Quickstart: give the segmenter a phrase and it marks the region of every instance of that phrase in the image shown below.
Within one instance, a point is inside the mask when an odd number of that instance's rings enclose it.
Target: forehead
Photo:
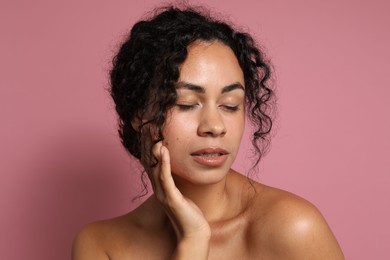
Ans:
[[[188,46],[188,54],[186,59],[180,67],[180,74],[179,81],[185,81],[194,84],[207,87],[208,86],[225,86],[234,83],[239,83],[244,87],[244,79],[242,70],[235,55],[230,47],[218,41],[208,42],[202,41],[198,41]]]

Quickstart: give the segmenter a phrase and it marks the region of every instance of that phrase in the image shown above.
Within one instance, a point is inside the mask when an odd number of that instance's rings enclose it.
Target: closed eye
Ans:
[[[194,109],[196,106],[196,104],[176,104],[176,105],[179,109],[183,111],[190,110]]]
[[[229,106],[226,105],[222,106],[223,108],[230,112],[235,112],[239,110],[239,106],[238,105],[236,106]]]

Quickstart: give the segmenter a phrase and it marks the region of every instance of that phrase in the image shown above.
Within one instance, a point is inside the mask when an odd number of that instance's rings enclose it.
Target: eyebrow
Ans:
[[[197,93],[205,93],[205,88],[201,86],[190,83],[184,82],[181,81],[176,84],[176,88],[179,89],[183,89],[181,88],[187,89],[193,91]],[[240,89],[244,91],[244,87],[239,83],[237,82],[223,87],[221,91],[222,95],[224,93],[230,92],[237,89]]]

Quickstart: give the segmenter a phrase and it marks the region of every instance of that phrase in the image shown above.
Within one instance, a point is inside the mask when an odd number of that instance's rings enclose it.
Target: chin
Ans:
[[[218,168],[220,167],[216,168],[212,168],[199,170],[188,171],[184,171],[186,172],[185,174],[181,172],[175,173],[173,173],[173,177],[175,181],[176,185],[184,184],[185,183],[195,185],[199,185],[199,186],[216,184],[224,180],[225,179],[230,168],[231,167],[224,167]]]

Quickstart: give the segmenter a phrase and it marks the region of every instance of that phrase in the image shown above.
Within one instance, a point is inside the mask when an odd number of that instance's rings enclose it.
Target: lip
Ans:
[[[216,167],[221,166],[225,162],[227,158],[229,153],[225,150],[220,148],[204,148],[191,153],[192,158],[193,157],[194,161],[204,166],[212,167]]]

